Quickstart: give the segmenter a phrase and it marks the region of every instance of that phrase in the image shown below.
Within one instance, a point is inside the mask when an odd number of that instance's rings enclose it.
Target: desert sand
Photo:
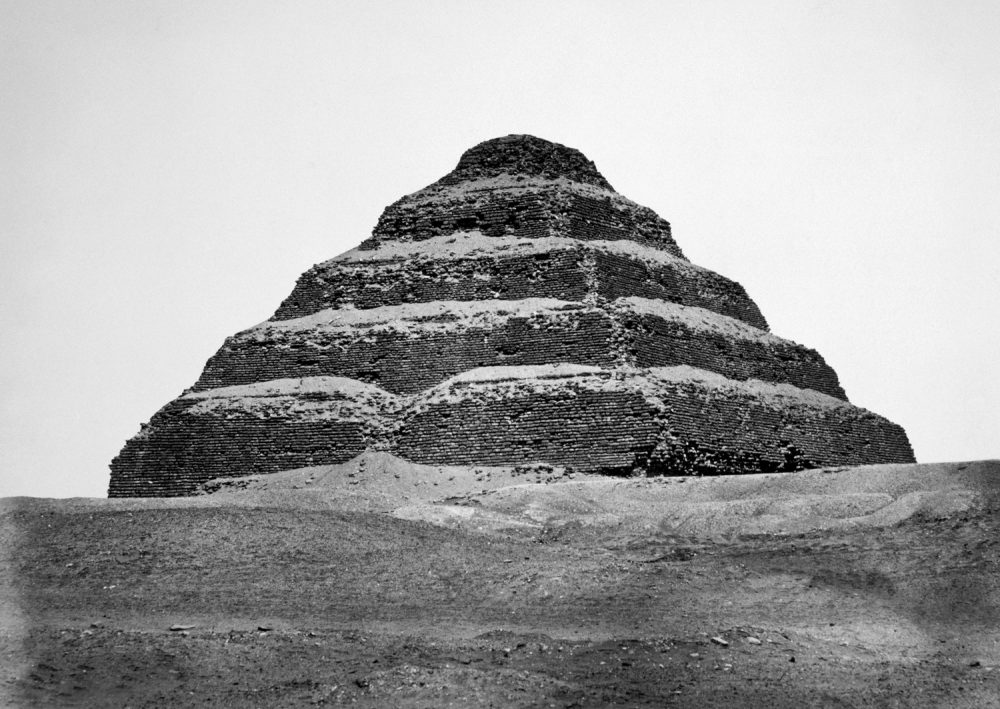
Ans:
[[[5,706],[271,706],[466,707],[735,706],[763,707],[1000,706],[1000,461],[821,469],[798,473],[705,478],[603,478],[545,466],[474,468],[417,465],[371,451],[348,463],[217,482],[203,495],[183,498],[93,499],[6,498],[0,501],[2,668],[0,698]]]

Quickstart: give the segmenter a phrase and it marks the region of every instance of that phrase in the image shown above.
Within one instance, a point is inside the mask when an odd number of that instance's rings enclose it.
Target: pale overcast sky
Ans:
[[[675,238],[691,260],[743,283],[777,334],[814,348],[836,369],[851,401],[905,426],[920,462],[1000,458],[1000,4],[993,2],[546,1],[298,2],[0,0],[0,327],[0,495],[104,496],[110,459],[153,413],[192,384],[225,337],[268,318],[307,267],[354,247],[368,235],[384,206],[444,175],[467,147],[501,134],[528,133],[581,149],[620,192],[671,221]]]

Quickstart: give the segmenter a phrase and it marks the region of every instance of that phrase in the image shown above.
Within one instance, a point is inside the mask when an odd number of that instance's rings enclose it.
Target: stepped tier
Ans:
[[[585,242],[570,238],[550,237],[531,239],[508,237],[484,237],[478,232],[460,232],[419,242],[387,242],[374,249],[356,249],[314,267],[301,276],[291,295],[282,304],[272,319],[296,318],[328,308],[365,308],[446,300],[470,301],[492,299],[513,300],[536,297],[575,301],[597,298],[612,299],[632,296],[657,299],[709,309],[766,330],[767,322],[740,284],[668,253],[626,240]]]
[[[461,231],[478,231],[487,237],[508,236],[527,238],[568,236],[585,240],[630,240],[658,248],[682,258],[682,254],[671,236],[670,225],[652,210],[634,203],[615,192],[591,162],[577,150],[529,136],[509,136],[476,146],[465,153],[454,171],[437,182],[390,205],[384,212],[364,248],[371,248],[387,240],[422,240]]]
[[[171,496],[192,494],[200,484],[212,478],[274,472],[312,465],[344,462],[363,452],[372,441],[384,439],[391,425],[389,418],[401,409],[398,398],[377,387],[338,377],[317,377],[306,379],[287,379],[187,393],[157,412],[112,462],[109,496]]]
[[[815,466],[914,461],[906,435],[898,425],[848,403],[835,373],[815,351],[770,334],[761,312],[739,284],[687,261],[675,243],[666,220],[617,194],[589,160],[576,150],[528,136],[508,136],[473,147],[448,176],[388,207],[367,242],[306,272],[270,320],[230,337],[208,363],[194,387],[156,413],[111,463],[110,496],[193,494],[208,479],[343,462],[370,448],[390,451],[418,463],[493,466],[543,462],[603,474],[720,474],[795,470]]]
[[[594,304],[541,298],[461,302],[451,301],[379,307],[368,310],[329,309],[295,319],[269,321],[231,337],[208,363],[195,390],[288,377],[334,375],[374,383],[394,393],[415,393],[469,369],[486,366],[551,364],[561,362],[606,366],[670,366],[688,364],[738,380],[755,379],[792,384],[846,399],[835,373],[816,352],[736,320],[705,309],[656,300],[632,297]]]
[[[208,479],[343,462],[369,448],[385,449],[413,461],[432,464],[506,465],[542,461],[592,473],[710,474],[794,470],[820,465],[890,462],[913,456],[904,432],[898,426],[838,398],[784,384],[734,380],[693,367],[609,368],[566,363],[515,367],[488,367],[472,369],[412,396],[396,396],[377,387],[336,377],[289,379],[187,393],[160,411],[112,464],[111,496],[190,494]]]
[[[739,382],[689,366],[607,370],[579,365],[545,365],[519,368],[500,367],[476,369],[453,378],[424,393],[403,412],[402,424],[395,436],[394,451],[415,462],[500,465],[529,459],[563,465],[585,472],[624,474],[640,471],[652,474],[730,474],[797,470],[834,463],[848,465],[913,458],[908,440],[900,427],[840,399],[788,385],[755,381]]]

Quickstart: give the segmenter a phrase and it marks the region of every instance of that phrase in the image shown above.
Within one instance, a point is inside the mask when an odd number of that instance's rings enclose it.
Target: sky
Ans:
[[[447,174],[467,148],[489,138],[524,132],[580,149],[620,193],[667,218],[688,259],[744,284],[776,334],[816,349],[836,371],[851,401],[904,426],[920,463],[1000,457],[1000,3],[926,2],[471,0],[285,2],[150,0],[0,0],[0,350],[0,496],[105,496],[111,459],[158,409],[190,386],[226,337],[269,318],[305,269],[356,246],[367,237],[385,206]]]

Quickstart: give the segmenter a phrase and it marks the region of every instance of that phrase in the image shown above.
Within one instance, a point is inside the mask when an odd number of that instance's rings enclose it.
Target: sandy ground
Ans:
[[[473,469],[415,465],[372,452],[349,463],[234,480],[196,498],[115,500],[10,498],[0,501],[0,704],[7,706],[365,706],[370,707],[829,706],[1000,707],[1000,461],[839,469],[730,478],[614,479],[580,476],[541,466]]]

